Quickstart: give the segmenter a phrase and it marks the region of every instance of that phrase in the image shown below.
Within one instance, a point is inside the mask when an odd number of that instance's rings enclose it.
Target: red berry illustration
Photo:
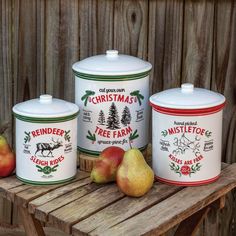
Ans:
[[[189,166],[182,166],[180,170],[183,175],[189,175],[189,174],[191,170]]]

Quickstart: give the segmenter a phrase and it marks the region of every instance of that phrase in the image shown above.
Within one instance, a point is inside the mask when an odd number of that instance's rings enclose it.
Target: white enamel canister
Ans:
[[[87,58],[74,64],[72,68],[75,75],[75,103],[79,106],[81,111],[78,117],[78,125],[80,128],[78,135],[78,148],[80,152],[91,155],[95,157],[104,149],[109,146],[118,146],[126,150],[130,148],[130,144],[135,147],[141,150],[145,149],[148,143],[148,128],[149,118],[148,114],[149,84],[149,73],[151,69],[151,64],[138,58],[131,56],[118,54],[117,50],[108,50],[105,55],[99,55]]]
[[[75,177],[77,169],[77,118],[79,109],[77,105],[63,100],[52,98],[52,95],[41,95],[39,99],[32,99],[18,104],[13,107],[13,111],[15,118],[16,126],[16,130],[15,134],[16,138],[16,174],[19,179],[25,182],[33,184],[53,184],[67,181]]]
[[[185,83],[179,88],[170,89],[150,96],[150,103],[152,107],[152,132],[153,166],[156,178],[160,181],[170,184],[189,186],[208,184],[218,179],[221,169],[221,153],[222,131],[222,111],[225,104],[225,97],[218,93],[206,89],[198,88],[194,88],[193,84]]]

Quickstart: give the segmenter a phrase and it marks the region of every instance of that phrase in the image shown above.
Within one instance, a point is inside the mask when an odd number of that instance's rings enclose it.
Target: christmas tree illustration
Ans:
[[[105,125],[105,115],[103,111],[104,110],[100,110],[99,114],[98,123],[98,124],[102,125]]]
[[[131,116],[129,108],[126,106],[125,107],[122,113],[121,123],[125,126],[128,126],[126,125],[130,124],[131,120]]]
[[[110,107],[109,110],[109,115],[107,119],[107,128],[112,130],[119,129],[120,129],[120,125],[118,113],[115,103],[113,102]]]

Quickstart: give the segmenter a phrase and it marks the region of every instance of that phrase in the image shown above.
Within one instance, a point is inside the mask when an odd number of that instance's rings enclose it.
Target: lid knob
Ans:
[[[181,92],[184,93],[192,93],[194,89],[194,85],[190,83],[185,83],[181,85]]]
[[[106,56],[110,58],[112,57],[113,58],[118,56],[118,50],[107,50],[106,52]]]
[[[40,95],[40,100],[39,98],[40,103],[45,103],[43,104],[47,103],[51,103],[52,101],[52,95],[44,94],[42,95]]]

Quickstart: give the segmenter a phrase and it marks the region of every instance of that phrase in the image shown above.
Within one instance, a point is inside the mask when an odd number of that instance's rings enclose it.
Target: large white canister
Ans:
[[[77,117],[79,109],[77,105],[63,100],[52,98],[52,96],[45,94],[46,95],[41,95],[39,99],[32,99],[18,104],[13,107],[13,111],[15,118],[16,126],[16,130],[15,134],[16,138],[16,177],[27,183],[44,185],[45,184],[52,184],[65,182],[75,177],[77,169]]]
[[[108,50],[105,55],[99,55],[87,58],[74,64],[72,68],[75,75],[75,102],[80,108],[80,113],[78,117],[78,125],[80,128],[78,135],[78,148],[80,153],[94,157],[98,156],[101,151],[110,146],[118,146],[125,150],[129,149],[131,145],[141,150],[145,149],[148,143],[149,111],[148,105],[149,93],[149,73],[151,69],[151,64],[138,58],[131,56],[118,54],[118,50]],[[83,163],[79,162],[82,168]]]
[[[221,153],[222,131],[222,111],[225,104],[225,97],[218,93],[206,89],[198,88],[194,88],[193,84],[187,83],[178,88],[170,89],[150,96],[150,103],[152,107],[152,133],[153,167],[156,178],[160,181],[170,184],[189,186],[208,184],[218,179],[221,169]]]

